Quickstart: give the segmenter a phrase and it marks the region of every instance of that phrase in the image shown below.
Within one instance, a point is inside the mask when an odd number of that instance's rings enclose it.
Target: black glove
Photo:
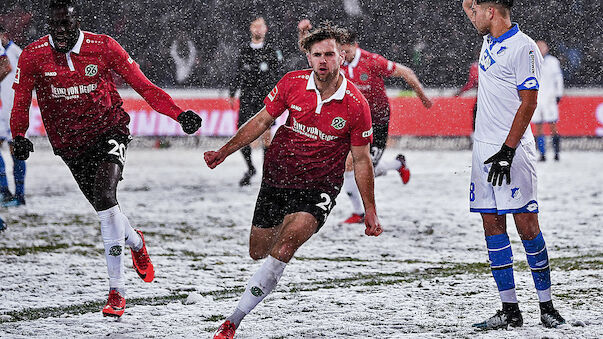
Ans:
[[[177,121],[181,124],[183,131],[188,134],[192,134],[196,132],[200,128],[202,124],[202,118],[194,112],[190,110],[183,112],[177,117]]]
[[[29,157],[29,153],[34,151],[33,143],[28,139],[24,137],[20,136],[16,136],[12,142],[13,150],[13,154],[17,160],[27,160]]]
[[[561,97],[556,97],[556,102],[558,105],[561,99]]]
[[[492,163],[491,169],[490,169],[487,180],[492,183],[493,187],[497,185],[497,180],[499,186],[503,186],[502,185],[505,175],[507,178],[507,184],[511,183],[510,171],[514,155],[516,150],[503,143],[501,150],[492,156],[483,163],[485,164]]]

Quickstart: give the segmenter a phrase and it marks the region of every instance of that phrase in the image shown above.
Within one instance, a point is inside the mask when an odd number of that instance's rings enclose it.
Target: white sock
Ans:
[[[136,251],[140,250],[143,244],[142,239],[138,233],[133,229],[129,222],[128,218],[120,210],[119,214],[119,218],[124,225],[125,235],[125,245],[131,248]]]
[[[271,256],[268,257],[257,272],[251,277],[243,294],[232,316],[228,318],[237,327],[244,316],[253,310],[276,286],[287,264]]]
[[[539,299],[539,302],[546,302],[552,300],[552,296],[551,289],[550,286],[548,289],[544,290],[537,290],[537,294]]]
[[[105,249],[105,255],[108,271],[110,288],[121,290],[125,290],[124,265],[124,257],[123,253],[125,240],[124,239],[125,228],[120,217],[121,212],[118,205],[106,210],[98,211],[101,227],[101,232]]]
[[[345,192],[348,196],[352,204],[352,210],[354,214],[364,214],[364,210],[360,193],[355,180],[354,171],[345,171],[344,174],[344,180],[343,187]]]
[[[506,303],[518,303],[515,287],[511,289],[506,290],[502,291],[499,291],[500,299],[501,297],[501,302]]]
[[[374,171],[376,177],[386,174],[388,170],[397,170],[401,167],[402,163],[396,159],[387,160],[382,158],[379,162],[375,167]]]

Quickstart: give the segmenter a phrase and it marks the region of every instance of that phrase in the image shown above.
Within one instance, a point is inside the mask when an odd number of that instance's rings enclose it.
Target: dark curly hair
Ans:
[[[514,0],[476,0],[476,2],[477,4],[490,2],[492,3],[501,5],[506,8],[509,9],[513,6],[514,2]]]
[[[312,47],[315,43],[330,39],[334,39],[338,44],[342,44],[345,40],[346,32],[345,30],[335,25],[328,21],[326,21],[322,23],[321,22],[320,26],[313,30],[299,41],[299,45],[305,52],[309,53]]]

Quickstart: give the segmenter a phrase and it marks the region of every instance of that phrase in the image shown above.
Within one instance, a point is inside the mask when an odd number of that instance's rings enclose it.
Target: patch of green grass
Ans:
[[[205,317],[204,320],[206,321],[213,322],[217,322],[225,319],[225,316],[221,315],[211,315],[213,316]]]
[[[470,275],[481,276],[490,274],[490,269],[487,263],[443,263],[426,263],[426,265],[436,265],[416,271],[380,272],[345,277],[298,283],[289,285],[288,292],[298,292],[315,291],[325,289],[358,287],[363,286],[381,286],[396,285],[433,280],[460,275]],[[35,308],[3,313],[11,317],[0,321],[0,323],[9,322],[25,321],[51,317],[58,317],[66,313],[75,315],[100,311],[106,301],[92,301],[67,306]],[[603,269],[603,254],[599,253],[583,256],[557,258],[550,260],[554,270],[580,270]],[[188,294],[180,293],[187,290],[182,290],[166,296],[128,299],[128,305],[164,305],[176,301],[181,301],[187,298]],[[244,291],[244,286],[234,288],[230,288],[200,293],[204,296],[212,296],[214,300],[225,299],[237,296]],[[567,300],[574,300],[576,295],[588,295],[594,293],[599,294],[603,293],[603,288],[597,287],[586,289],[576,289],[569,293],[555,294],[557,298]],[[22,253],[33,253],[68,248],[68,244],[57,244],[55,245],[14,249],[0,249],[0,253],[7,250],[16,251],[25,251]],[[204,320],[215,322],[223,319],[222,315],[212,315]],[[527,264],[523,262],[518,262],[515,267],[522,270],[528,270]],[[344,260],[345,256],[328,261],[346,261],[357,262],[363,260]],[[304,258],[300,260],[324,260],[324,258]],[[91,247],[91,245],[70,245],[75,246]]]
[[[6,247],[0,248],[0,254],[22,256],[28,254],[46,253],[57,252],[65,252],[61,250],[72,249],[74,253],[84,253],[88,254],[89,252],[81,247],[88,249],[92,252],[104,252],[101,250],[94,249],[94,245],[81,243],[74,244],[58,243],[50,243],[52,244],[39,246],[21,247],[16,248],[10,247]]]
[[[10,320],[0,320],[0,323],[7,322],[12,322],[33,320],[42,318],[59,317],[64,314],[76,315],[96,312],[100,312],[106,301],[92,301],[65,306],[55,307],[31,308],[22,310],[2,313],[11,317]],[[174,294],[165,296],[142,298],[128,298],[128,305],[149,305],[153,306],[158,305],[165,305],[171,302],[182,300],[187,298],[189,294]]]

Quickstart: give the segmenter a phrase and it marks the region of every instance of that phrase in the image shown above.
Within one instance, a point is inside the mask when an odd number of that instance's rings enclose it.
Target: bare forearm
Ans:
[[[516,114],[514,119],[509,133],[506,139],[505,144],[513,148],[516,148],[529,125],[536,107],[536,103],[528,102],[522,102]]]
[[[12,71],[12,68],[7,57],[6,56],[2,56],[1,58],[0,56],[0,81],[3,81],[8,74]]]
[[[268,129],[269,129],[273,121],[274,120],[264,119],[259,115],[263,113],[260,112],[241,127],[238,131],[219,151],[225,153],[226,157],[254,141]]]
[[[396,70],[394,74],[396,76],[402,77],[408,84],[417,94],[420,97],[425,97],[425,92],[424,94],[423,88],[418,78],[412,69],[409,68],[400,64],[396,63]]]
[[[15,97],[10,120],[10,126],[13,138],[17,136],[25,136],[26,133],[29,127],[29,109],[31,104],[32,96],[31,91],[21,91],[17,90],[19,91],[15,91]]]
[[[5,78],[10,72],[10,70],[3,69],[1,70],[0,71],[0,81],[3,81]]]

